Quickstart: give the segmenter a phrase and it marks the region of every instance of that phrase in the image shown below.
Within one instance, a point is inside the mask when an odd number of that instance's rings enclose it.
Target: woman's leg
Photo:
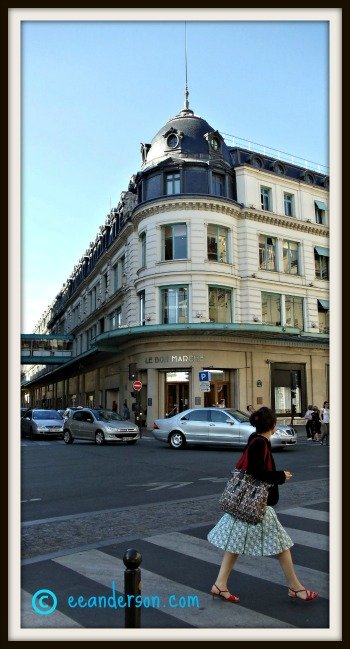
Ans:
[[[226,551],[223,556],[219,572],[215,583],[218,589],[223,591],[228,589],[227,582],[231,572],[237,559],[238,559],[239,555],[231,552]],[[217,593],[217,589],[216,590],[214,586],[212,590],[213,594]],[[224,594],[225,598],[229,597],[230,593],[228,592]]]
[[[279,562],[284,573],[288,584],[288,587],[296,591],[303,590],[296,596],[302,599],[306,598],[307,594],[303,586],[296,575],[292,559],[291,553],[289,549],[285,550],[285,551],[278,555]]]

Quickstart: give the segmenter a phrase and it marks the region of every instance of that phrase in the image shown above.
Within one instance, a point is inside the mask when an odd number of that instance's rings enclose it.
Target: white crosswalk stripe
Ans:
[[[142,568],[142,586],[141,590],[143,598],[156,596],[160,598],[161,603],[167,603],[170,595],[174,595],[176,599],[180,597],[197,596],[201,608],[190,607],[182,608],[171,608],[167,606],[161,610],[180,620],[191,624],[199,628],[224,628],[237,625],[247,628],[261,627],[266,628],[293,628],[293,626],[257,612],[252,615],[251,610],[241,605],[230,609],[229,618],[226,614],[222,619],[218,614],[218,602],[212,600],[209,594],[188,587]],[[111,588],[111,580],[115,579],[118,589],[123,591],[125,565],[123,561],[97,550],[92,550],[58,558],[54,561],[104,585]]]
[[[167,549],[173,550],[187,555],[219,566],[223,553],[222,549],[217,548],[205,540],[175,532],[168,534],[155,535],[146,539],[148,542],[153,543]],[[241,555],[235,565],[234,572],[239,572],[285,586],[285,580],[279,564],[275,559],[268,557],[252,557]],[[318,591],[322,597],[328,598],[328,575],[319,571],[303,566],[296,565],[295,569],[302,582],[308,583],[312,583],[312,589]],[[290,531],[294,535],[296,530]]]
[[[21,628],[69,628],[74,627],[81,628],[81,625],[79,624],[73,619],[57,610],[49,615],[39,615],[35,613],[32,607],[32,595],[22,589],[21,592]]]
[[[286,514],[298,517],[306,518],[325,522],[329,522],[329,512],[321,511],[316,510],[304,507],[294,507],[296,508],[283,509],[283,514]]]
[[[263,628],[267,629],[288,628],[292,629],[297,627],[270,614],[274,612],[268,609],[265,614],[248,607],[250,601],[242,602],[237,606],[222,607],[220,601],[212,599],[209,593],[211,584],[208,585],[208,592],[201,591],[164,576],[155,571],[147,570],[141,566],[141,595],[143,599],[155,597],[160,599],[159,612],[174,617],[179,624],[186,623],[196,628]],[[124,593],[124,584],[125,566],[122,560],[99,549],[88,549],[50,559],[57,565],[67,568],[76,573],[76,578],[72,584],[79,584],[79,576],[89,579],[100,589],[104,586],[106,596],[110,596],[113,581],[117,592]],[[160,552],[172,552],[200,560],[218,567],[222,557],[222,551],[211,544],[204,538],[198,538],[189,534],[180,532],[170,532],[144,537],[142,541],[158,546]],[[284,576],[277,559],[270,557],[257,558],[242,555],[237,562],[231,579],[234,584],[234,573],[245,575],[257,580],[270,582],[286,587]],[[71,617],[57,610],[51,615],[37,615],[32,609],[31,597],[27,584],[26,589],[22,591],[22,628],[53,628],[82,627],[75,621],[73,611]],[[295,565],[296,571],[301,581],[320,594],[323,599],[329,599],[329,577],[327,573],[304,565]],[[285,528],[296,544],[308,548],[328,550],[329,542],[328,535],[292,528]],[[327,522],[329,515],[325,512],[304,507],[298,507],[280,510],[279,514],[288,514],[309,520]],[[176,598],[198,598],[198,606],[172,607],[168,604],[170,594]],[[86,598],[94,595],[94,591],[85,594]]]

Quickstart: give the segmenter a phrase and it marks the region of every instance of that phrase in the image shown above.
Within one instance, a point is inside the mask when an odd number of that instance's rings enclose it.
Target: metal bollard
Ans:
[[[136,549],[128,549],[123,556],[123,561],[126,568],[124,574],[124,592],[126,604],[125,611],[125,628],[137,628],[141,627],[141,606],[136,607],[135,597],[140,596],[141,594],[141,571],[139,567],[142,560],[142,555]]]

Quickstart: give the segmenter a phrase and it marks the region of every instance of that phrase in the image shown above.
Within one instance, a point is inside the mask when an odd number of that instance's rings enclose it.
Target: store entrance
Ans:
[[[224,382],[220,381],[211,381],[210,386],[210,392],[204,392],[204,403],[205,407],[211,406],[224,407],[230,407],[229,390],[229,383]]]
[[[170,417],[188,408],[189,406],[189,372],[166,372],[165,391],[165,409],[166,417]]]

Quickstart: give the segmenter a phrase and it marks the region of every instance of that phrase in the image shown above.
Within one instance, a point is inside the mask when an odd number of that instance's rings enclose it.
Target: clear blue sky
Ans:
[[[22,22],[21,93],[22,199],[21,238],[21,332],[31,332],[95,236],[111,207],[116,206],[130,179],[141,167],[140,143],[148,143],[162,126],[183,108],[185,71],[184,38],[184,21],[70,21],[68,15],[67,20],[39,22],[34,19]],[[188,73],[190,108],[221,132],[233,135],[328,166],[329,26],[327,20],[304,21],[300,10],[300,20],[267,21],[187,21]]]

